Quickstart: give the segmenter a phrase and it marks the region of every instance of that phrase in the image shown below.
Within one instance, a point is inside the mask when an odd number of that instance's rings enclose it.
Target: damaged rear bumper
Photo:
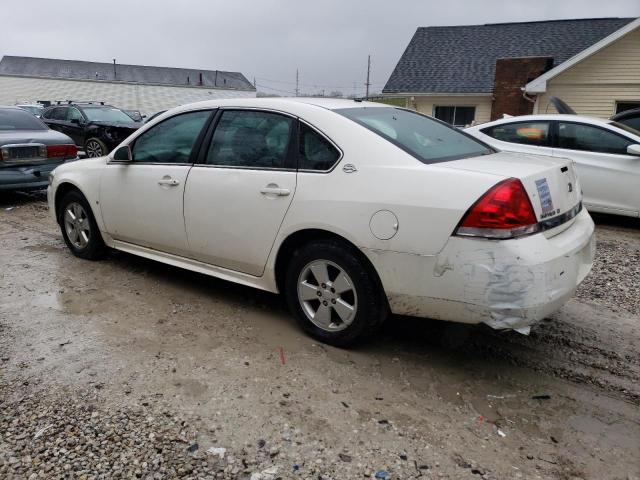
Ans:
[[[513,329],[528,334],[530,325],[546,317],[561,307],[572,295],[591,269],[595,250],[594,223],[584,209],[566,230],[554,235],[552,231],[518,239],[498,241],[452,236],[438,255],[423,256],[383,251],[365,251],[380,275],[392,312],[397,314],[426,317],[465,323],[484,323],[496,329]]]

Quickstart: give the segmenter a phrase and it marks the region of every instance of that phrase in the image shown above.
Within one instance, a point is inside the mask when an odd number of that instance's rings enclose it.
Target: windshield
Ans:
[[[618,128],[626,131],[637,136],[640,136],[640,130],[637,129],[630,125],[614,121],[610,122],[609,123],[609,124]]]
[[[424,163],[428,164],[494,153],[494,150],[474,139],[468,135],[441,122],[412,111],[390,107],[363,107],[359,108],[338,109],[335,111],[376,133],[411,154]]]
[[[0,131],[5,130],[46,130],[49,128],[31,114],[23,110],[10,108],[12,109],[0,109]]]
[[[113,107],[82,107],[83,112],[89,121],[108,122],[115,122],[132,123],[133,121],[125,112]]]

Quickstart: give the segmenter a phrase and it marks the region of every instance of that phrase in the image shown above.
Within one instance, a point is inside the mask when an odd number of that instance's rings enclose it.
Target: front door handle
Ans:
[[[260,193],[264,195],[287,196],[290,194],[290,190],[285,188],[281,188],[275,184],[270,184],[260,189]]]
[[[176,186],[180,184],[179,180],[172,179],[169,177],[164,177],[164,178],[158,181],[158,184],[162,186]]]

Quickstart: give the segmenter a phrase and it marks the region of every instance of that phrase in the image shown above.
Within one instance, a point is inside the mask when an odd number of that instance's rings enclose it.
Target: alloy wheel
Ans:
[[[91,229],[89,219],[84,208],[80,203],[72,202],[67,205],[64,214],[64,224],[67,237],[74,247],[80,249],[84,248],[89,242],[91,234]]]
[[[88,158],[94,158],[103,156],[102,146],[96,141],[94,140],[90,140],[86,145],[85,152]]]
[[[331,332],[345,330],[354,320],[357,312],[357,295],[352,281],[348,274],[339,266],[333,262],[326,260],[316,260],[306,265],[302,270],[298,280],[298,299],[303,310],[308,319],[319,328]]]

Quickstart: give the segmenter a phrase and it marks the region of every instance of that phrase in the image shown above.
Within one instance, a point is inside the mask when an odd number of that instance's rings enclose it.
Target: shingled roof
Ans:
[[[490,93],[493,89],[496,59],[540,56],[553,57],[554,66],[558,65],[634,20],[634,18],[599,18],[594,19],[560,20],[463,26],[421,27],[417,30],[384,88],[382,93]]]
[[[124,83],[217,88],[221,88],[256,91],[253,86],[240,72],[217,71],[149,66],[116,64],[116,72],[114,77],[114,64],[108,63],[13,56],[4,56],[0,62],[0,75],[6,75],[27,77],[81,80],[115,81]],[[202,84],[198,83],[202,74]]]

